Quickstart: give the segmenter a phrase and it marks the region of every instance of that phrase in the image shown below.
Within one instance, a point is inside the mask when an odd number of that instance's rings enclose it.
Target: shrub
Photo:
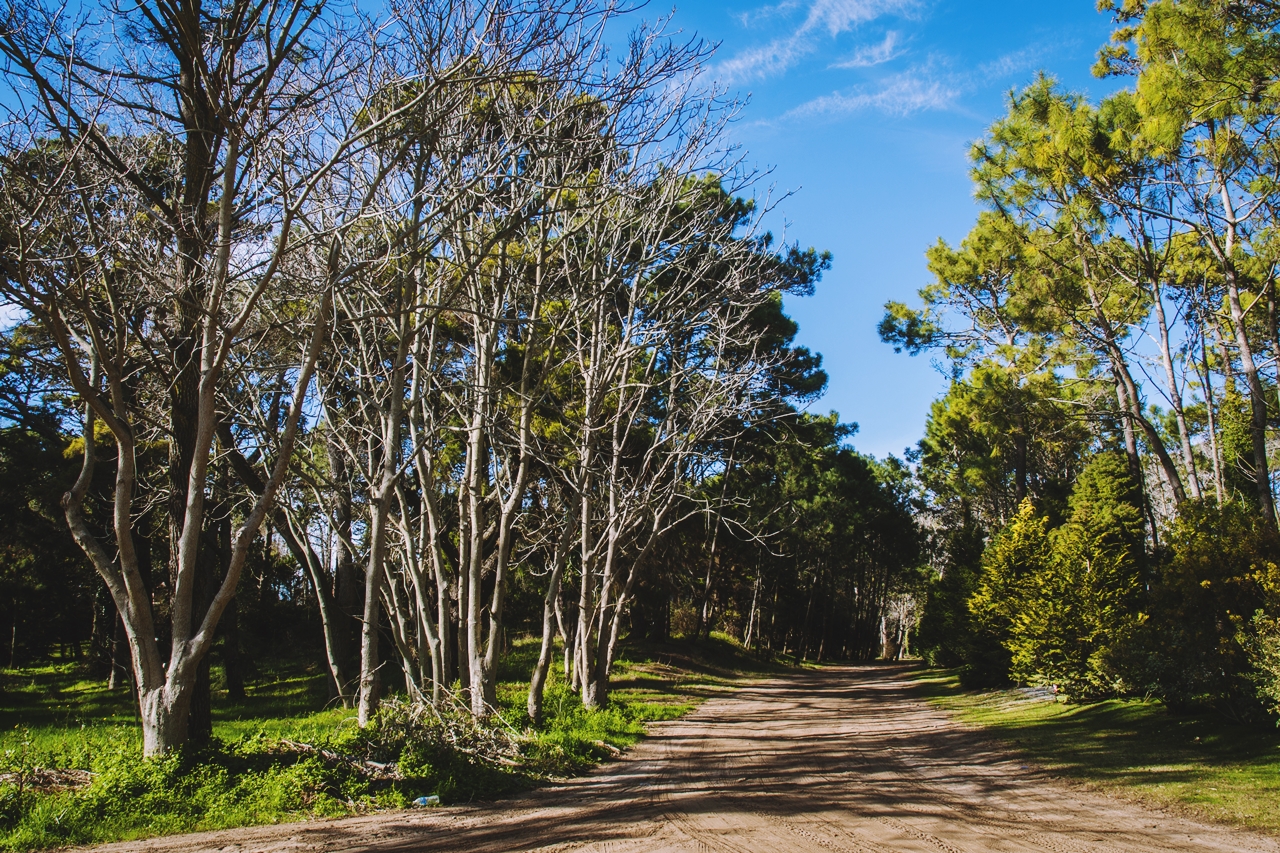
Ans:
[[[1126,691],[1123,661],[1139,617],[1145,559],[1141,494],[1124,457],[1114,452],[1096,455],[1081,473],[1070,496],[1068,520],[1050,535],[1050,555],[1039,573],[1029,578],[1022,609],[1015,619],[1009,645],[1013,657],[1011,673],[1021,682],[1058,684],[1069,696],[1091,696]]]
[[[964,672],[966,684],[994,685],[1009,680],[1012,664],[1015,626],[1026,612],[1034,586],[1046,571],[1050,558],[1047,518],[1038,516],[1030,500],[1025,500],[1012,520],[994,539],[983,554],[978,588],[968,603],[973,617],[973,632]]]
[[[1267,639],[1254,643],[1255,631],[1267,631],[1268,619],[1278,617],[1270,591],[1280,586],[1280,570],[1275,562],[1280,550],[1276,535],[1253,510],[1237,504],[1205,501],[1186,504],[1167,537],[1171,556],[1160,568],[1153,590],[1149,646],[1153,681],[1161,698],[1173,708],[1207,704],[1240,721],[1263,719],[1266,710],[1259,698],[1258,678],[1265,678]],[[1252,658],[1248,649],[1252,642],[1256,648]]]
[[[1139,613],[1145,564],[1144,527],[1139,489],[1122,454],[1106,453],[1096,455],[1080,475],[1069,500],[1067,521],[1053,531],[1027,500],[983,555],[981,582],[970,602],[977,630],[969,664],[991,680],[1002,671],[1020,683],[1055,685],[1074,698],[1126,690],[1125,653],[1141,620]]]
[[[1258,699],[1262,702],[1267,712],[1277,719],[1277,725],[1280,726],[1280,618],[1269,618],[1264,611],[1258,611],[1253,619],[1251,631],[1241,638],[1251,665],[1250,679],[1254,685]]]

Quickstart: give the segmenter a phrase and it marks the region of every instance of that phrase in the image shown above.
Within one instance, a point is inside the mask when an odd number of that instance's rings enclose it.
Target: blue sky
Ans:
[[[801,342],[823,354],[831,386],[814,411],[834,410],[862,427],[852,442],[865,453],[899,455],[921,437],[930,402],[944,390],[947,382],[926,357],[899,356],[879,341],[875,329],[888,299],[912,302],[917,289],[929,281],[923,252],[940,237],[955,243],[967,233],[977,213],[968,176],[967,148],[1002,114],[1007,93],[1045,70],[1067,86],[1096,98],[1118,87],[1118,81],[1094,79],[1089,72],[1098,48],[1107,41],[1112,25],[1091,0],[964,2],[960,0],[784,0],[774,3],[679,0],[672,24],[721,44],[707,73],[751,99],[731,135],[749,151],[749,163],[773,170],[766,183],[793,194],[781,203],[769,225],[792,240],[834,252],[835,263],[813,298],[788,300],[788,311],[801,325]],[[645,11],[651,17],[665,7],[657,2]]]

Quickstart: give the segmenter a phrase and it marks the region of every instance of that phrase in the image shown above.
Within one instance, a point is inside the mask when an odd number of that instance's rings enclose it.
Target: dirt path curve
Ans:
[[[305,853],[443,851],[741,851],[747,853],[806,851],[949,853],[988,851],[1046,851],[1050,853],[1115,853],[1119,851],[1280,851],[1280,844],[1270,838],[1181,819],[1061,785],[1025,767],[913,696],[905,667],[836,667],[784,677],[713,699],[685,719],[652,727],[652,734],[626,756],[587,777],[500,803],[205,834],[109,846],[101,850],[147,853]]]

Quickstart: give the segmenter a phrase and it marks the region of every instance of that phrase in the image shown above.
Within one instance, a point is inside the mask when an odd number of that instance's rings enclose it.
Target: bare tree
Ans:
[[[0,44],[12,90],[4,149],[6,215],[13,233],[6,245],[5,295],[48,329],[60,349],[71,384],[86,404],[83,474],[63,502],[71,531],[113,593],[131,645],[147,755],[165,751],[185,741],[198,668],[212,643],[217,622],[233,596],[246,557],[285,477],[317,360],[326,340],[332,291],[345,273],[340,256],[328,250],[326,228],[338,217],[322,215],[340,181],[337,170],[378,128],[349,121],[375,59],[364,27],[299,0],[227,3],[212,9],[190,0],[161,0],[138,5],[62,7],[6,2]],[[220,580],[204,555],[210,471],[233,353],[249,345],[276,318],[287,315],[300,334],[270,454],[262,456],[261,491],[241,512]],[[93,439],[98,422],[110,432],[117,450],[112,527],[96,530],[82,510],[96,460]],[[133,519],[148,506],[163,506],[169,519],[169,577],[145,582],[134,541]],[[169,448],[163,474],[139,468],[139,448],[157,443]],[[164,661],[154,617],[167,612],[168,660]]]

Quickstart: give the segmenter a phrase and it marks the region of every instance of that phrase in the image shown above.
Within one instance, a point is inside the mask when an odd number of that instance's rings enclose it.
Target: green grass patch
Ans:
[[[0,850],[26,850],[327,817],[406,807],[418,796],[437,794],[447,803],[489,799],[580,773],[639,741],[649,722],[676,718],[744,678],[780,670],[784,665],[755,658],[722,637],[694,645],[677,644],[628,647],[617,665],[609,705],[602,710],[586,711],[555,666],[546,687],[543,724],[532,729],[525,718],[526,678],[537,653],[536,642],[517,642],[503,663],[496,719],[478,727],[460,710],[425,711],[392,700],[373,726],[357,729],[353,711],[328,706],[323,672],[286,664],[267,667],[244,701],[231,703],[215,692],[215,742],[151,761],[142,760],[140,734],[128,690],[108,691],[100,683],[82,679],[71,664],[0,672],[0,773],[8,774],[0,785]],[[89,787],[72,791],[41,791],[38,768],[89,771],[95,775]]]
[[[1280,833],[1280,731],[1234,724],[1211,714],[1175,715],[1159,702],[1137,699],[1118,699],[1080,704],[1059,702],[1030,690],[964,691],[954,673],[923,669],[918,675],[919,690],[933,704],[955,714],[964,723],[987,730],[1033,762],[1062,777],[1095,786],[1160,807],[1173,808],[1213,820]]]

